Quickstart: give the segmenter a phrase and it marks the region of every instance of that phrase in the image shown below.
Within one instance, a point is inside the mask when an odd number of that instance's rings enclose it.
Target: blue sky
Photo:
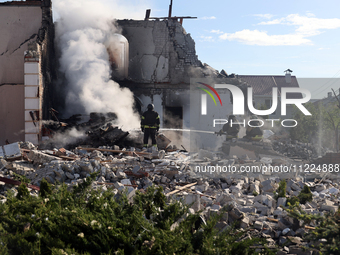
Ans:
[[[245,75],[282,75],[288,67],[298,79],[301,86],[310,90],[313,98],[323,98],[331,89],[338,90],[340,86],[340,77],[340,15],[338,11],[340,5],[339,1],[333,0],[320,1],[316,0],[288,0],[284,1],[270,0],[261,0],[257,1],[249,0],[230,1],[212,0],[208,1],[198,0],[193,1],[185,0],[173,0],[173,16],[194,16],[198,18],[193,20],[184,20],[183,26],[196,42],[196,53],[201,61],[208,64],[218,70],[224,69],[228,73],[233,73]],[[170,0],[163,1],[153,1],[151,16],[163,16],[167,14]]]
[[[229,74],[233,73],[243,75],[283,75],[285,70],[289,68],[297,78],[317,78],[314,85],[310,82],[307,86],[312,93],[313,98],[320,98],[326,95],[331,88],[339,89],[340,83],[329,78],[340,78],[340,17],[339,10],[340,4],[338,0],[288,0],[284,1],[270,0],[244,0],[232,1],[212,0],[208,1],[198,0],[173,0],[173,16],[190,16],[197,17],[197,19],[185,19],[183,25],[186,31],[191,34],[196,43],[196,53],[201,61],[220,71],[223,69]],[[96,5],[101,5],[106,11],[110,12],[112,17],[120,19],[125,18],[144,19],[146,9],[151,9],[151,17],[163,17],[168,15],[169,0],[78,0],[82,4],[89,3],[91,12],[96,12]],[[61,8],[67,8],[69,1],[63,0],[53,0],[53,17],[58,18],[57,6]]]
[[[340,6],[339,1],[328,0],[324,1],[307,1],[301,0],[289,1],[264,0],[256,1],[250,0],[228,1],[221,1],[215,0],[205,1],[173,0],[173,16],[198,16],[197,20],[185,20],[183,25],[187,32],[191,34],[196,43],[196,50],[200,60],[219,70],[223,69],[228,73],[261,75],[272,74],[280,75],[288,68],[293,69],[293,74],[301,78],[314,77],[332,77],[337,74],[340,78],[340,16],[338,10]],[[166,15],[169,1],[154,1],[155,9],[151,12],[156,16]]]

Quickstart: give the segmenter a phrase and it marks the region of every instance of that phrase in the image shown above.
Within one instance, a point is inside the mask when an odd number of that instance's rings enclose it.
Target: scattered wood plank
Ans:
[[[175,190],[168,193],[165,195],[167,196],[177,193],[185,189],[196,185],[198,183],[196,182],[194,183],[188,184],[177,189],[175,189]]]
[[[111,183],[101,182],[97,182],[97,184],[102,185],[113,185],[116,183]],[[134,185],[124,184],[124,186],[127,186],[137,188],[138,186],[139,185]]]
[[[72,157],[66,156],[61,156],[53,155],[55,156],[66,160],[73,161],[71,160],[75,160],[77,159]]]
[[[0,181],[10,184],[15,185],[19,185],[22,183],[19,181],[15,180],[4,177],[0,177]],[[39,191],[40,189],[41,188],[35,185],[30,184],[26,184],[27,187],[32,189],[37,190]]]
[[[280,220],[272,218],[268,217],[267,216],[267,220],[274,222],[278,223],[277,222]]]

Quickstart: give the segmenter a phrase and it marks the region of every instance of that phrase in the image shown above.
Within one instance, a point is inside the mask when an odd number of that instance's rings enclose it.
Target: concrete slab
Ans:
[[[13,144],[4,145],[3,147],[5,152],[5,156],[8,158],[16,157],[20,157],[21,155],[21,151],[18,143],[11,143]]]
[[[0,147],[0,158],[4,158],[5,156],[4,152],[2,147]]]

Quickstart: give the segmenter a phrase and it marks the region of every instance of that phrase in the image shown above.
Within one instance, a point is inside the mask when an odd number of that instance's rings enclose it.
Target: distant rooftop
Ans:
[[[23,6],[41,6],[43,1],[39,0],[28,0],[26,1],[11,1],[0,3],[0,5],[6,5]]]
[[[290,79],[291,78],[289,83],[286,82],[286,76],[282,75],[280,76],[258,75],[238,75],[238,79],[239,78],[253,88],[253,94],[256,95],[261,95],[272,96],[272,88],[277,86],[279,95],[281,94],[281,88],[284,87],[292,87],[299,88],[299,85],[295,76],[290,76]],[[288,98],[300,98],[303,96],[299,93],[288,93],[289,97]]]

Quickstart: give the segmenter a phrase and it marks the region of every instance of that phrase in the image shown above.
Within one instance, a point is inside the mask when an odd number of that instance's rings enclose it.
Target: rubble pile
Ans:
[[[105,114],[92,112],[89,116],[89,120],[85,122],[80,114],[74,115],[69,118],[64,120],[50,121],[44,124],[43,128],[45,135],[49,135],[50,139],[44,141],[38,146],[42,149],[52,149],[55,147],[64,147],[68,149],[73,148],[79,144],[88,145],[95,147],[103,145],[108,145],[123,144],[125,139],[129,134],[130,132],[124,131],[117,126],[113,125],[114,120],[116,119],[116,115],[113,113],[109,113]],[[78,135],[71,140],[72,136],[67,133],[72,131]]]
[[[304,143],[296,141],[291,142],[288,138],[287,140],[273,141],[273,149],[283,155],[292,158],[297,158],[308,159],[317,158],[320,153],[323,155],[326,151],[326,149],[317,147],[309,143]]]
[[[271,172],[239,172],[244,166],[284,166],[291,165],[293,161],[289,158],[263,157],[256,160],[250,159],[247,155],[239,156],[221,157],[218,153],[202,150],[196,153],[190,153],[185,151],[141,150],[132,147],[128,149],[115,146],[102,146],[98,148],[78,147],[73,150],[67,150],[63,148],[48,150],[39,150],[29,143],[15,143],[10,146],[13,156],[4,154],[0,160],[1,190],[1,202],[6,202],[6,191],[10,189],[15,192],[16,188],[6,181],[14,178],[14,173],[22,175],[31,180],[32,185],[39,186],[42,178],[53,184],[64,183],[71,188],[80,183],[92,173],[97,172],[97,180],[93,184],[94,189],[112,189],[115,194],[125,193],[130,202],[138,189],[142,192],[152,185],[163,186],[164,194],[171,200],[181,200],[190,207],[190,213],[200,212],[205,221],[214,215],[223,213],[222,217],[216,226],[221,231],[236,222],[240,228],[253,230],[248,234],[265,238],[269,247],[279,246],[280,250],[277,254],[311,254],[310,250],[305,252],[304,247],[309,247],[310,243],[303,239],[304,234],[314,229],[313,223],[307,226],[289,216],[286,210],[287,206],[287,199],[299,195],[305,184],[312,190],[313,200],[300,206],[306,213],[323,215],[327,212],[336,212],[339,205],[339,180],[336,173],[318,173],[317,178],[297,171],[284,174]],[[234,167],[235,172],[227,172],[207,171],[202,170],[216,165]],[[287,179],[286,197],[277,197],[276,192],[282,179]],[[296,144],[295,148],[306,149],[302,144]],[[31,189],[31,195],[37,195],[37,189]],[[18,150],[22,155],[18,159]],[[171,229],[177,228],[175,223]],[[274,147],[280,143],[274,143]]]

